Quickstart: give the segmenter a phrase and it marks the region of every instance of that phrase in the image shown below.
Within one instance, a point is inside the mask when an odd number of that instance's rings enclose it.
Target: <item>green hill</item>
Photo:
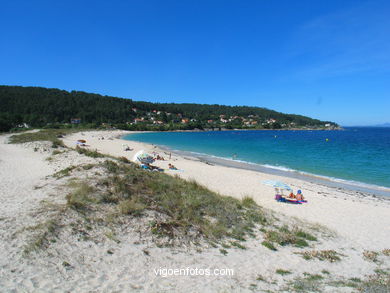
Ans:
[[[106,126],[108,125],[123,129],[136,130],[175,130],[223,128],[230,129],[241,129],[246,128],[250,129],[311,128],[331,128],[338,127],[335,123],[313,119],[301,115],[285,114],[264,108],[243,106],[232,106],[197,104],[153,103],[76,91],[70,92],[63,90],[38,87],[0,86],[0,131],[7,131],[15,127],[25,124],[31,127],[70,127],[72,123],[92,127]]]

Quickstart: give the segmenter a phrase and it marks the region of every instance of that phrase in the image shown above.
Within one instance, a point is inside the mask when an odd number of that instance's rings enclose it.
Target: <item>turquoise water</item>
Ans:
[[[238,160],[286,170],[293,170],[345,180],[358,182],[386,187],[390,188],[390,128],[347,128],[343,131],[251,131],[173,132],[139,133],[128,135],[125,139],[145,142],[165,146],[176,150],[196,152],[230,159],[234,158]]]

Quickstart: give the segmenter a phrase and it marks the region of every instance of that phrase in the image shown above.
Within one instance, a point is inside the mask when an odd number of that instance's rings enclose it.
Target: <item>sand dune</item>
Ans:
[[[330,230],[318,233],[319,241],[307,248],[318,250],[334,250],[343,255],[342,260],[334,263],[317,260],[306,260],[296,253],[303,250],[293,247],[284,247],[275,252],[261,245],[262,237],[249,238],[244,242],[245,249],[231,247],[223,254],[220,247],[215,248],[203,243],[199,246],[171,247],[158,247],[149,233],[141,233],[147,226],[147,218],[129,219],[125,226],[115,228],[116,238],[106,236],[109,230],[96,224],[86,237],[72,230],[73,220],[81,215],[69,214],[61,219],[62,227],[55,241],[42,250],[26,256],[23,251],[34,232],[31,228],[55,216],[63,216],[54,207],[65,202],[69,179],[94,178],[99,170],[78,168],[73,170],[68,177],[52,177],[57,172],[71,166],[81,166],[106,159],[87,157],[70,149],[60,149],[57,155],[53,155],[49,143],[40,142],[17,145],[6,144],[10,135],[2,135],[0,139],[0,174],[1,178],[0,195],[0,248],[2,252],[0,259],[0,289],[5,292],[265,292],[266,290],[288,292],[296,281],[308,276],[303,273],[317,274],[332,280],[364,279],[378,268],[385,269],[389,267],[389,257],[379,253],[377,263],[362,257],[365,250],[380,252],[389,248],[390,201],[346,190],[340,190],[295,179],[279,177],[257,172],[207,164],[197,159],[172,154],[171,160],[155,162],[169,174],[196,181],[219,193],[239,198],[250,195],[259,204],[275,212],[281,219],[289,221],[291,215],[311,225],[318,223]],[[152,145],[118,139],[125,132],[117,131],[93,131],[74,134],[64,138],[65,145],[73,148],[77,139],[85,139],[91,149],[117,157],[124,156],[130,159],[140,149],[158,153],[168,159],[168,154]],[[303,191],[310,203],[299,206],[281,204],[273,200],[273,189],[262,184],[265,179],[281,180]],[[233,275],[187,276],[163,276],[155,274],[168,268],[187,269],[233,269]],[[351,292],[353,288],[346,286],[334,287],[322,280],[321,292]],[[166,170],[168,163],[172,163],[183,171]],[[133,150],[124,152],[122,144],[128,144]],[[276,270],[290,271],[287,275],[277,274]]]

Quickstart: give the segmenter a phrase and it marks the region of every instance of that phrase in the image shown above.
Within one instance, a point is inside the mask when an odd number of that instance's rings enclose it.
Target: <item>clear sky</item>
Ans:
[[[0,0],[0,84],[11,85],[37,86],[84,91],[154,102],[186,102],[260,106],[283,112],[301,114],[324,120],[331,120],[343,125],[365,125],[390,122],[390,1],[328,0],[324,1],[278,0],[229,1],[203,0],[150,1],[146,0],[74,1],[69,0],[45,1]]]

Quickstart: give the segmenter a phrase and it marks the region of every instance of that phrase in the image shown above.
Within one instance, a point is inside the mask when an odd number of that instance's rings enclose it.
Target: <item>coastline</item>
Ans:
[[[295,286],[307,282],[325,292],[352,292],[351,279],[360,280],[355,285],[361,284],[379,272],[385,276],[389,266],[390,202],[384,198],[284,176],[218,164],[195,156],[173,153],[153,145],[120,139],[123,135],[131,132],[117,131],[86,131],[67,135],[61,139],[67,147],[53,146],[51,141],[31,141],[15,145],[7,142],[11,134],[0,136],[0,173],[2,180],[0,196],[0,248],[4,252],[0,258],[1,287],[10,292],[46,290],[64,292],[221,292],[253,292],[255,287],[258,292],[292,292]],[[103,183],[114,179],[117,173],[107,172],[105,165],[109,162],[118,162],[126,168],[126,160],[116,160],[122,156],[131,161],[136,152],[142,149],[150,153],[154,152],[167,159],[153,163],[165,169],[165,174],[196,182],[219,194],[224,202],[250,197],[257,203],[266,221],[254,227],[251,233],[241,240],[226,238],[210,243],[202,241],[184,244],[183,246],[161,245],[159,236],[150,229],[152,221],[163,217],[152,209],[140,215],[122,215],[118,205],[111,202],[92,203],[84,209],[78,210],[69,206],[69,195],[76,195],[75,187],[87,182],[97,192],[92,199],[99,199],[99,192],[105,191]],[[261,184],[266,179],[282,180],[296,190],[302,189],[308,202],[301,205],[291,205],[274,201],[274,188]],[[313,238],[304,246],[276,244],[275,251],[263,244],[272,231],[284,237],[293,234],[281,234],[290,231],[306,232]],[[187,276],[159,276],[154,271],[167,268],[233,269],[235,275]],[[129,178],[170,178],[161,174],[153,174],[128,165]],[[83,151],[75,150],[78,139],[85,139],[87,145]],[[185,201],[191,198],[191,188],[178,196]],[[305,258],[322,252],[329,259]],[[168,182],[177,182],[190,186],[198,186],[172,178]],[[180,171],[168,170],[168,164],[174,164]],[[95,149],[107,157],[96,156]],[[25,255],[26,248],[35,249]],[[126,144],[133,150],[124,151]],[[129,169],[137,170],[137,177]],[[248,203],[248,198],[237,203]],[[332,261],[332,252],[337,258]],[[241,204],[238,209],[243,212]]]
[[[255,171],[272,175],[282,176],[305,181],[312,183],[323,185],[333,188],[341,188],[353,192],[360,192],[373,197],[379,196],[386,200],[390,200],[390,188],[359,182],[345,180],[337,178],[333,178],[291,169],[292,170],[284,170],[280,168],[272,166],[267,166],[249,162],[214,156],[206,154],[172,149],[166,146],[157,145],[161,150],[174,153],[181,156],[192,157],[209,163],[227,167]]]
[[[172,159],[168,161],[155,161],[155,165],[164,169],[166,174],[175,175],[187,180],[193,180],[213,191],[240,199],[246,196],[252,197],[258,204],[266,208],[313,223],[318,223],[325,226],[341,235],[354,239],[367,247],[367,242],[370,238],[370,246],[383,248],[384,243],[390,238],[386,233],[380,234],[377,229],[381,226],[383,232],[390,224],[390,202],[387,198],[360,191],[320,183],[315,180],[306,180],[285,175],[279,172],[262,172],[258,170],[249,170],[239,163],[233,167],[231,162],[225,166],[226,161],[215,159],[215,163],[210,162],[210,157],[203,159],[192,155],[182,154],[164,149],[155,145],[140,142],[121,139],[124,135],[138,132],[116,131],[93,131],[73,134],[64,138],[64,143],[70,147],[75,147],[75,141],[81,138],[87,140],[88,148],[117,157],[124,156],[131,160],[137,151],[142,150],[150,153],[155,152],[159,153],[166,157],[172,152]],[[301,189],[309,202],[307,205],[294,206],[277,203],[274,199],[274,188],[262,184],[263,180],[279,180],[291,186],[294,190]],[[173,171],[168,169],[168,162],[173,163],[180,171]],[[123,151],[123,144],[129,145],[133,150],[129,152]],[[343,218],[343,224],[340,226],[340,218]]]
[[[334,188],[342,188],[354,192],[358,192],[375,197],[378,196],[383,197],[390,200],[390,189],[389,187],[366,183],[358,181],[349,180],[317,174],[281,167],[269,165],[264,165],[256,163],[211,155],[209,154],[183,150],[178,150],[165,145],[156,144],[157,147],[164,151],[174,153],[181,156],[192,157],[203,161],[222,166],[254,171],[301,180]],[[146,131],[142,132],[132,132],[122,136],[119,138],[128,141],[136,141],[138,140],[126,139],[125,136],[140,133],[156,133],[153,131]],[[199,132],[197,131],[178,131],[181,132]]]

